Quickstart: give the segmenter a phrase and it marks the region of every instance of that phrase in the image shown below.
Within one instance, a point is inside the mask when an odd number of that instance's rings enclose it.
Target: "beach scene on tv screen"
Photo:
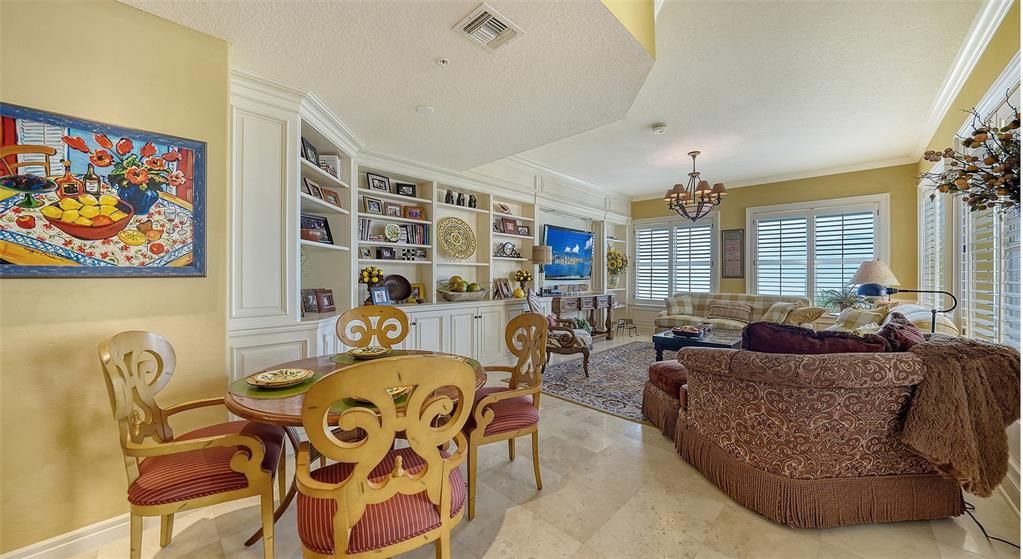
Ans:
[[[552,226],[547,226],[544,243],[552,247],[552,263],[545,267],[545,274],[548,279],[587,279],[591,278],[593,243],[593,237],[592,233]]]

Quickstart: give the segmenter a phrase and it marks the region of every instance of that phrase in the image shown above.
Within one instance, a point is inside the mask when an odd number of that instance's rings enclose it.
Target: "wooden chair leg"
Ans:
[[[515,439],[508,439],[508,446],[509,460],[514,462],[515,458]]]
[[[286,470],[286,453],[282,450],[282,454],[280,458],[277,472],[278,492],[278,498],[279,502],[283,502],[287,491]]]
[[[171,542],[173,533],[174,514],[161,515],[161,522],[160,545],[161,548],[168,546]]]
[[[477,455],[477,449],[475,444],[470,441],[467,455],[468,491],[468,518],[470,521],[474,519],[475,513]]]
[[[436,559],[451,559],[451,554],[450,533],[446,531],[442,531],[439,538],[435,541],[435,551]]]
[[[539,456],[539,438],[538,431],[534,431],[532,434],[532,441],[533,463],[534,473],[537,489],[541,491],[543,487],[541,478]]]
[[[273,559],[275,543],[274,534],[274,522],[273,487],[271,482],[267,488],[267,491],[262,495],[261,500],[262,536],[263,534],[264,559]]]
[[[589,375],[588,366],[589,366],[590,350],[587,348],[583,348],[583,364],[584,374],[588,379]]]
[[[143,525],[141,516],[134,514],[130,514],[130,559],[140,559],[141,555],[142,535],[142,529]]]

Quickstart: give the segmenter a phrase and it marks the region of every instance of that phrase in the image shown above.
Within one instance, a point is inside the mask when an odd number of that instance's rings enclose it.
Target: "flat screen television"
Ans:
[[[593,244],[593,233],[551,225],[545,225],[544,232],[544,244],[552,247],[552,263],[545,266],[544,272],[546,279],[582,280],[591,278],[592,270]]]

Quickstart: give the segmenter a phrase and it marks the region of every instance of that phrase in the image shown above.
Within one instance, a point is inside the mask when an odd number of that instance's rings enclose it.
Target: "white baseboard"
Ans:
[[[129,514],[125,513],[121,515],[86,526],[25,547],[10,551],[0,556],[0,559],[64,559],[97,549],[111,542],[129,537]],[[151,528],[159,525],[159,517],[148,517],[143,519],[143,528]],[[129,550],[125,549],[126,556]]]

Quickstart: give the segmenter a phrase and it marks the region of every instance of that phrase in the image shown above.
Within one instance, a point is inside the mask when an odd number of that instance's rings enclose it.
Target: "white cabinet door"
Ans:
[[[415,313],[410,315],[410,325],[412,329],[409,338],[413,340],[411,349],[415,349],[442,352],[447,352],[445,321],[446,313],[441,311]]]
[[[477,322],[479,323],[477,349],[478,360],[483,363],[490,364],[502,361],[511,355],[505,344],[505,330],[509,315],[508,310],[503,306],[495,306],[491,307],[483,307],[479,309]]]
[[[449,344],[448,352],[467,357],[478,358],[477,349],[477,343],[478,313],[476,308],[452,310],[448,315],[446,332]]]

